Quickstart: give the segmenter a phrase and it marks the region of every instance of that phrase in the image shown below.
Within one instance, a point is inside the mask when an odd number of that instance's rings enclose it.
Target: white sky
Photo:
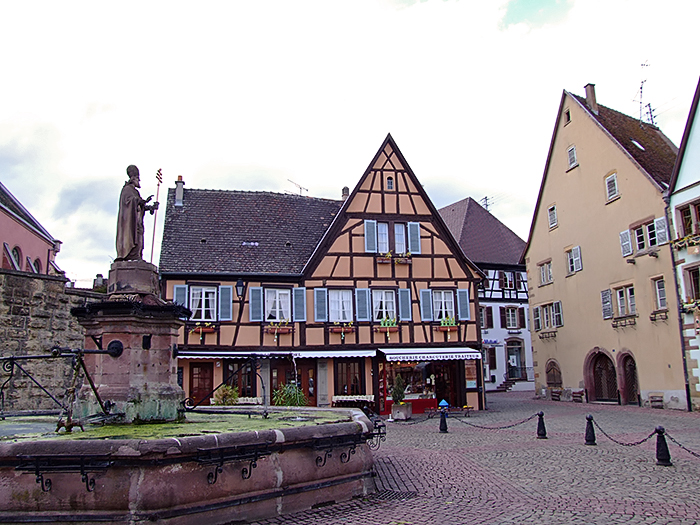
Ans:
[[[22,1],[0,3],[0,68],[3,102],[0,108],[0,179],[53,236],[65,242],[56,262],[78,286],[89,287],[96,273],[107,274],[113,257],[118,197],[130,163],[140,167],[143,197],[156,193],[155,171],[161,168],[165,177],[160,200],[179,174],[190,188],[298,191],[288,178],[308,189],[311,197],[339,198],[342,186],[354,187],[389,131],[438,208],[467,197],[493,199],[492,214],[526,239],[563,88],[583,96],[585,83],[595,83],[598,103],[638,117],[639,85],[646,78],[643,101],[654,107],[658,125],[678,146],[698,79],[697,26],[700,2],[689,0],[482,0],[225,1],[167,2]],[[153,218],[147,215],[145,260],[149,260]],[[159,212],[154,263],[158,258],[164,208]]]

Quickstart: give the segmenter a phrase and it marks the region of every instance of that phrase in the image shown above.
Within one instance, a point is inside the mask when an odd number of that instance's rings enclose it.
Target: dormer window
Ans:
[[[386,180],[386,189],[389,190],[394,190],[394,181],[393,177],[389,176]]]

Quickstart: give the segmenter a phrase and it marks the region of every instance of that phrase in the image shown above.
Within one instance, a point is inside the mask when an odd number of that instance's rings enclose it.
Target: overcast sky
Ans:
[[[3,101],[0,107],[0,179],[63,246],[56,262],[78,286],[89,286],[96,273],[107,274],[114,256],[118,196],[130,163],[140,167],[143,197],[156,193],[155,171],[162,169],[161,199],[179,174],[190,188],[299,192],[289,179],[308,189],[309,197],[339,198],[342,186],[354,187],[389,131],[437,208],[467,197],[492,200],[491,212],[524,239],[527,235],[563,89],[583,96],[585,83],[595,83],[598,103],[638,117],[640,81],[645,80],[643,102],[654,107],[657,124],[678,146],[698,79],[697,28],[700,2],[687,0],[376,0],[149,2],[70,2],[0,1],[0,67]],[[154,218],[147,216],[145,260],[149,260]],[[154,264],[158,259],[164,208],[158,215]]]

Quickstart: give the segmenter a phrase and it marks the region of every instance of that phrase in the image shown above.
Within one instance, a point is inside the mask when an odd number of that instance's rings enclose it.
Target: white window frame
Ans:
[[[394,223],[394,237],[395,253],[398,255],[403,255],[407,253],[406,234],[406,225],[402,223]]]
[[[520,328],[519,325],[519,313],[518,308],[514,307],[506,307],[505,312],[506,324],[505,329],[516,329]]]
[[[349,289],[329,289],[328,292],[329,316],[329,322],[348,323],[353,321],[353,290]]]
[[[454,297],[452,290],[432,290],[433,312],[433,320],[438,321],[448,317],[455,318]]]
[[[605,178],[606,193],[607,197],[607,201],[610,201],[614,199],[619,196],[619,190],[617,182],[617,175],[618,174],[614,173]]]
[[[667,297],[666,293],[665,282],[663,278],[653,279],[654,292],[655,294],[655,304],[657,310],[665,310],[668,308]]]
[[[615,294],[617,302],[617,309],[618,317],[632,316],[637,314],[636,307],[636,299],[633,285],[627,286],[615,289]]]
[[[534,330],[539,332],[542,328],[542,320],[541,307],[537,306],[532,309],[533,313],[533,322]]]
[[[385,222],[377,222],[377,249],[378,253],[383,254],[390,252],[389,231],[389,224]]]
[[[270,322],[291,321],[292,317],[291,312],[291,289],[286,289],[264,288],[264,322]]]
[[[535,331],[551,329],[564,326],[563,317],[563,312],[560,300],[555,302],[537,306],[533,308],[533,324]]]
[[[578,164],[577,160],[576,147],[573,145],[567,149],[567,156],[569,169],[576,167]]]
[[[544,285],[549,284],[553,282],[551,263],[551,261],[546,262],[539,265],[540,273],[540,285]]]
[[[632,232],[634,236],[635,250],[640,252],[646,248],[645,229],[643,226],[638,226],[640,227],[634,228]]]
[[[580,246],[575,246],[571,249],[566,251],[567,261],[567,272],[569,276],[577,272],[582,270],[582,264],[581,251]]]
[[[549,228],[551,229],[555,228],[558,224],[558,219],[557,214],[556,205],[553,205],[548,208],[548,218]]]
[[[372,313],[374,321],[381,321],[384,319],[397,319],[396,308],[396,304],[394,290],[382,290],[372,289]]]
[[[189,286],[189,307],[192,313],[190,320],[208,322],[213,322],[217,320],[217,304],[218,290],[216,286]]]

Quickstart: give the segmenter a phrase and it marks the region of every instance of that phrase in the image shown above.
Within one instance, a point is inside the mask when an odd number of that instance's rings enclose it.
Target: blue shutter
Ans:
[[[314,320],[317,322],[328,322],[328,307],[327,288],[314,288]]]
[[[420,223],[412,222],[407,223],[408,233],[408,251],[412,254],[421,254],[420,231]]]
[[[293,322],[306,322],[306,288],[303,287],[293,288]]]
[[[187,302],[188,294],[188,285],[175,285],[173,288],[173,303],[186,307],[188,307],[188,300]]]
[[[356,317],[357,321],[371,321],[370,295],[370,289],[355,289],[356,307]]]
[[[249,287],[249,318],[250,322],[263,322],[263,287]]]
[[[365,252],[376,253],[378,249],[377,244],[377,221],[373,220],[365,220],[364,223],[365,247]]]
[[[219,320],[224,321],[228,321],[232,320],[232,316],[233,286],[221,286],[219,289]]]
[[[410,321],[412,318],[411,292],[410,289],[398,289],[398,301],[399,321]]]
[[[429,289],[421,289],[420,292],[420,298],[421,320],[424,321],[433,321],[432,298],[432,291]]]
[[[470,320],[470,312],[469,289],[458,289],[457,292],[458,320]]]

